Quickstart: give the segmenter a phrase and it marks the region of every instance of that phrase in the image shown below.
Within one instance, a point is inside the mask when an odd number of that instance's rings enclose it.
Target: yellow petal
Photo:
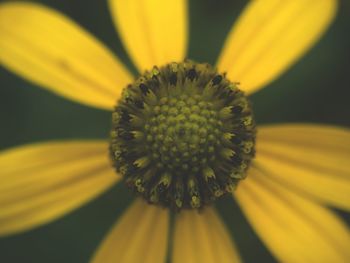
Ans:
[[[233,81],[237,81],[241,83],[241,88],[249,94],[261,88],[265,85],[274,80],[291,66],[318,41],[328,27],[335,16],[337,4],[337,0],[295,0],[291,1],[277,0],[258,0],[250,2],[247,7],[233,27],[229,34],[219,58],[218,66],[221,71],[227,71],[229,78]]]
[[[169,217],[168,210],[152,205],[147,204],[142,200],[137,200],[125,213],[111,230],[94,255],[92,262],[97,263],[121,262],[136,263],[142,262],[147,263],[164,263],[166,258],[169,221]]]
[[[349,164],[350,156],[350,130],[344,128],[318,125],[289,124],[287,125],[273,125],[260,127],[257,142],[257,155],[256,160],[259,166],[268,171],[268,176],[272,177],[282,183],[291,190],[296,190],[320,202],[350,211],[350,168]]]
[[[227,230],[221,220],[216,213],[215,210],[209,207],[199,213],[198,211],[184,210],[176,217],[174,238],[172,258],[173,258],[173,263],[229,263],[241,262],[239,255],[231,239]]]
[[[305,262],[309,263],[330,262],[347,262],[350,257],[350,231],[344,222],[332,212],[328,209],[294,192],[289,190],[277,182],[271,179],[264,173],[257,169],[252,167],[246,180],[239,184],[236,194],[238,202],[250,223],[258,235],[276,258],[281,262]]]
[[[140,72],[151,69],[155,65],[159,66],[174,61],[181,61],[185,58],[187,45],[187,0],[166,1],[160,0],[131,0],[125,1],[109,0],[110,7],[114,21],[119,32],[124,45],[132,60]]]
[[[23,146],[7,150],[0,153],[0,165],[1,169],[0,176],[0,235],[12,234],[30,229],[49,222],[67,213],[89,201],[116,183],[119,179],[110,165],[108,158],[108,145],[101,141],[74,141],[70,142],[52,142]]]
[[[0,5],[0,63],[20,76],[53,92],[84,104],[105,109],[112,109],[122,90],[132,79],[124,67],[103,44],[71,20],[58,12],[38,4],[28,3],[6,3]]]

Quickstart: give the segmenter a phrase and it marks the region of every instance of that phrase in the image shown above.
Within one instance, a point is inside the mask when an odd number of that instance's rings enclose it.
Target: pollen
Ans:
[[[117,172],[122,175],[127,186],[150,203],[157,204],[178,210],[183,208],[198,209],[213,202],[220,197],[233,191],[240,180],[245,178],[247,170],[255,153],[255,124],[250,103],[242,91],[238,89],[238,84],[229,81],[224,74],[219,74],[216,69],[208,64],[197,63],[190,61],[179,63],[171,63],[159,68],[155,67],[138,78],[123,91],[121,98],[118,102],[112,115],[112,125],[110,149],[110,153],[113,164]]]

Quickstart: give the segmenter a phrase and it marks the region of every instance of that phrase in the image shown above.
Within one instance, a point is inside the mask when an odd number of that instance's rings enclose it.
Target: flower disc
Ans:
[[[172,63],[159,68],[155,67],[141,76],[132,84],[125,88],[113,114],[110,150],[112,161],[117,171],[122,174],[127,185],[142,196],[149,202],[177,209],[186,208],[199,208],[211,202],[226,193],[233,191],[239,180],[244,178],[248,167],[254,155],[255,133],[255,124],[249,102],[242,92],[238,89],[237,84],[231,82],[209,65],[186,61],[182,63]]]

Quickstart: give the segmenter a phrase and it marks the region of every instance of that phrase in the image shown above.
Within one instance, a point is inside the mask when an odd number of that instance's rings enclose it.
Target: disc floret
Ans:
[[[112,160],[117,171],[121,173],[127,185],[137,193],[143,196],[148,202],[178,209],[185,208],[200,208],[225,194],[233,191],[239,180],[244,178],[254,153],[255,135],[255,124],[249,102],[237,85],[226,79],[225,75],[218,74],[216,70],[208,64],[202,64],[186,61],[182,63],[171,63],[160,68],[156,67],[148,71],[125,89],[113,113],[110,151]]]

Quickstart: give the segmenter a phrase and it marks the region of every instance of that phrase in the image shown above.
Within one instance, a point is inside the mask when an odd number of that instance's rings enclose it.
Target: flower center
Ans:
[[[249,102],[242,92],[238,88],[236,83],[232,83],[208,64],[202,64],[186,61],[182,63],[171,63],[160,68],[156,67],[142,75],[132,84],[125,88],[112,116],[112,126],[110,150],[112,160],[117,172],[122,175],[128,187],[143,196],[148,202],[174,208],[178,210],[182,208],[199,208],[234,190],[238,182],[246,176],[246,171],[254,155],[255,133],[255,124]]]

